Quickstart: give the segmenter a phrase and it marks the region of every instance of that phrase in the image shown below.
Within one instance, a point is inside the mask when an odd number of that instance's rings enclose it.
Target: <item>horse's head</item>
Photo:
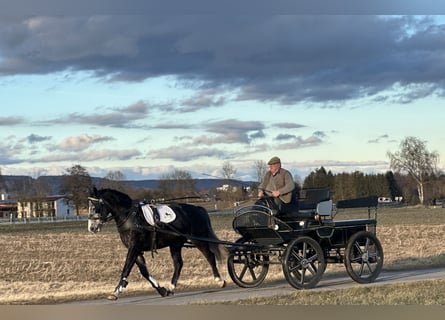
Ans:
[[[88,226],[88,232],[96,233],[100,231],[103,224],[111,219],[112,217],[104,204],[102,199],[94,198],[89,196],[89,203]]]
[[[88,231],[95,233],[99,232],[103,224],[113,219],[113,214],[117,214],[121,211],[122,207],[128,207],[129,202],[131,206],[131,199],[125,194],[119,192],[115,190],[107,189],[97,190],[95,187],[89,199]]]

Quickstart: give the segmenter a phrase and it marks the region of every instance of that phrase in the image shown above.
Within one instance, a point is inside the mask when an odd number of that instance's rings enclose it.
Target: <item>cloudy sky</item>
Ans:
[[[254,161],[280,156],[284,167],[300,177],[321,166],[334,172],[386,172],[389,168],[387,152],[396,152],[403,137],[413,136],[425,141],[429,150],[441,154],[440,167],[444,169],[445,145],[444,125],[445,121],[445,18],[441,16],[309,15],[248,14],[30,15],[0,15],[0,167],[3,174],[25,174],[33,176],[60,174],[73,165],[82,164],[92,176],[104,177],[109,170],[121,170],[128,179],[156,178],[175,169],[187,170],[196,178],[206,178],[205,174],[221,176],[223,163],[228,160],[236,170],[236,179],[255,179]]]

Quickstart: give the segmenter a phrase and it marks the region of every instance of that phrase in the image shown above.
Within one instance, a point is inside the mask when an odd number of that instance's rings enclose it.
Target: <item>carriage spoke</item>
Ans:
[[[307,269],[312,273],[310,274],[315,275],[317,271],[317,267],[311,262],[310,264],[309,262]]]
[[[251,259],[251,257],[246,256],[246,262],[245,266],[246,272],[248,269],[251,276],[254,281],[256,280],[256,275],[254,270],[255,266],[253,263],[254,259]]]
[[[247,264],[245,265],[244,266],[241,271],[240,274],[239,278],[242,279],[243,279],[245,275],[248,268]]]
[[[300,283],[303,284],[305,283],[306,273],[306,268],[303,268],[301,274],[301,276]]]
[[[293,250],[292,251],[292,257],[295,258],[295,262],[296,262],[293,266],[289,267],[289,271],[292,272],[303,269],[302,263],[302,259],[298,254],[298,253]]]

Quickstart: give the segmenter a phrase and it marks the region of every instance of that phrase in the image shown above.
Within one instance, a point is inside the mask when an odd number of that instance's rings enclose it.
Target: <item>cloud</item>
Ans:
[[[25,121],[23,117],[7,116],[0,116],[0,126],[11,126],[21,124],[25,122]]]
[[[296,149],[310,147],[317,146],[323,143],[324,142],[320,137],[313,135],[306,138],[302,138],[301,136],[295,137],[288,136],[286,140],[291,140],[288,142],[279,144],[277,147],[278,150],[292,149]]]
[[[385,18],[375,16],[305,15],[153,15],[83,16],[37,16],[20,19],[5,19],[0,26],[0,75],[43,74],[66,70],[91,72],[104,81],[136,81],[163,76],[173,77],[178,84],[202,90],[201,94],[183,101],[180,110],[187,113],[204,107],[221,105],[227,102],[227,94],[233,95],[235,100],[272,101],[283,104],[310,102],[335,104],[342,101],[367,97],[386,99],[389,91],[397,99],[397,89],[406,91],[401,102],[407,102],[432,95],[444,95],[444,80],[445,66],[442,62],[445,43],[443,39],[444,27],[428,17],[401,16]],[[114,126],[124,126],[135,120],[135,113],[129,111],[120,124],[117,111],[102,115],[70,114],[72,120]]]
[[[388,171],[388,162],[380,160],[358,161],[349,161],[327,160],[319,161],[321,160],[313,160],[315,161],[300,162],[297,167],[294,168],[294,171],[301,170],[307,174],[314,170],[314,168],[318,168],[322,166],[327,170],[330,170],[335,173],[349,172],[360,171],[370,173],[383,173]]]
[[[327,137],[327,134],[323,131],[315,131],[313,134],[313,136],[321,138],[321,139]]]
[[[236,143],[249,144],[253,139],[264,136],[263,135],[262,131],[265,127],[263,123],[259,121],[242,121],[235,119],[225,119],[227,120],[215,121],[210,121],[204,124],[205,129],[207,132],[216,134],[216,136],[202,136],[194,139],[193,143],[200,144],[208,144],[223,143],[227,144]]]
[[[164,129],[168,130],[173,129],[189,129],[193,128],[193,125],[184,123],[160,123],[162,124],[153,125],[152,128],[160,129]]]
[[[137,124],[138,120],[143,120],[147,115],[149,111],[150,105],[142,101],[139,101],[129,106],[118,108],[106,108],[102,111],[89,114],[73,113],[62,116],[56,119],[47,120],[45,123],[55,124],[86,124],[109,127],[125,128],[134,127],[145,127],[145,125]]]
[[[141,155],[141,152],[135,149],[120,150],[102,149],[98,149],[93,152],[88,151],[73,153],[69,152],[63,153],[52,153],[38,158],[34,158],[28,161],[31,163],[62,162],[68,161],[73,162],[93,161],[104,160],[127,160]]]
[[[5,165],[18,163],[22,162],[21,155],[26,149],[22,142],[23,141],[18,140],[16,136],[11,135],[7,137],[2,141],[0,141],[0,165]]]
[[[196,147],[196,148],[184,146],[171,146],[173,147],[163,148],[164,149],[151,150],[147,153],[147,157],[155,159],[161,158],[162,159],[169,159],[177,161],[185,162],[195,160],[199,158],[218,158],[223,159],[231,156],[230,152],[214,148],[204,148]]]
[[[296,129],[306,127],[306,126],[301,124],[290,122],[282,122],[272,125],[275,127],[285,129]]]
[[[388,134],[385,134],[381,135],[374,139],[368,140],[368,143],[373,144],[379,143],[383,140],[387,140],[389,139],[389,135]]]
[[[32,144],[45,141],[51,140],[53,138],[50,136],[42,136],[35,134],[31,134],[26,138],[29,143]]]
[[[276,140],[280,141],[281,140],[289,140],[297,138],[295,135],[289,134],[280,134],[276,136],[275,139]]]
[[[109,141],[115,139],[107,136],[105,136],[83,134],[78,136],[70,137],[65,138],[60,144],[49,147],[52,149],[54,148],[61,151],[65,151],[74,152],[81,151],[87,149],[92,145],[95,144]]]
[[[228,100],[223,96],[219,96],[215,90],[200,90],[197,94],[180,102],[184,106],[178,109],[183,112],[192,112],[204,108],[215,107],[219,107],[224,105]]]

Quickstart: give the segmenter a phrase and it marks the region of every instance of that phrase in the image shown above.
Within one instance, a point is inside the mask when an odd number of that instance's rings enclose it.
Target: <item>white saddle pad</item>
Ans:
[[[169,223],[175,220],[176,219],[176,215],[175,213],[169,206],[165,205],[160,205],[155,207],[159,215],[159,221],[165,223]],[[147,222],[151,225],[155,225],[154,219],[153,215],[154,215],[152,207],[148,204],[141,206],[143,214]]]

